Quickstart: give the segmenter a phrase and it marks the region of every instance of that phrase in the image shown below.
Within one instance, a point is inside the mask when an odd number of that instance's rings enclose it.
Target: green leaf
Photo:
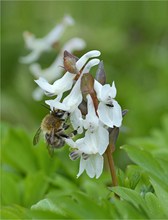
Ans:
[[[51,179],[49,176],[47,179],[48,183],[52,184],[53,186],[58,188],[61,191],[68,192],[73,191],[78,189],[77,185],[74,183],[75,182],[59,174],[54,174],[56,175],[52,175]]]
[[[127,146],[122,147],[125,149],[131,159],[137,164],[145,170],[152,176],[159,179],[163,182],[164,182],[166,188],[166,186],[168,181],[168,177],[165,174],[164,170],[163,170],[158,162],[155,157],[148,152],[142,149],[139,149],[135,147]]]
[[[39,169],[43,170],[47,176],[49,176],[54,172],[58,170],[61,165],[62,165],[60,160],[58,156],[57,157],[57,152],[52,158],[48,153],[48,151],[46,145],[43,140],[41,141],[40,141],[37,147],[36,146],[34,150],[35,152],[36,160],[37,166],[38,164]]]
[[[23,198],[23,202],[24,206],[28,207],[35,203],[44,197],[45,194],[48,187],[48,182],[46,180],[44,173],[41,171],[39,171],[39,172],[31,174],[28,175],[23,181],[23,189],[24,193]]]
[[[2,147],[2,153],[3,157],[2,158],[2,162],[8,164],[16,169],[20,172],[25,174],[26,173],[34,172],[37,168],[36,159],[35,159],[33,147],[31,142],[27,134],[23,130],[17,129],[12,129],[12,127],[9,131],[8,135],[6,138],[4,143]]]
[[[3,171],[1,171],[1,196],[2,200],[1,201],[3,205],[9,205],[13,203],[21,204],[21,197],[20,184],[19,180],[15,174]]]
[[[114,202],[114,205],[119,214],[119,217],[116,219],[146,219],[146,215],[141,212],[134,206],[130,203],[126,201],[121,201],[116,199]]]
[[[59,196],[53,192],[53,196],[54,197],[45,199],[32,206],[32,210],[41,211],[48,211],[56,213],[57,215],[61,215],[65,217],[66,218],[77,219],[75,218],[82,219],[95,219],[110,218],[118,216],[115,210],[113,205],[108,201],[96,201],[92,198],[85,194],[80,192],[74,192],[70,194]]]
[[[44,218],[46,215],[48,219],[50,217],[59,218],[66,218],[66,216],[65,212],[58,207],[57,207],[56,203],[55,205],[51,199],[44,199],[42,200],[41,200],[36,204],[31,207],[31,212],[32,210],[33,217]]]
[[[6,206],[2,207],[1,212],[1,219],[19,219],[17,220],[24,219],[28,219],[32,218],[30,216],[30,211],[27,209],[18,205],[13,205],[9,206]]]
[[[145,196],[145,200],[148,211],[148,216],[149,214],[150,219],[162,219],[166,218],[166,214],[165,216],[164,211],[162,205],[159,201],[159,200],[153,193],[149,192],[150,193],[146,193]]]
[[[158,183],[155,179],[151,179],[151,182],[154,188],[156,194],[158,198],[160,205],[162,208],[167,218],[168,218],[168,207],[167,209],[168,205],[168,192],[167,190],[168,188],[166,189],[163,188],[161,184]]]
[[[144,201],[142,197],[135,191],[127,188],[121,187],[113,187],[109,189],[111,189],[111,190],[125,200],[130,202],[138,209],[141,207],[139,206],[144,207]]]
[[[127,165],[126,175],[129,181],[129,186],[131,189],[135,189],[135,188],[140,180],[142,171],[141,170],[138,166],[134,165],[129,165],[128,167]]]

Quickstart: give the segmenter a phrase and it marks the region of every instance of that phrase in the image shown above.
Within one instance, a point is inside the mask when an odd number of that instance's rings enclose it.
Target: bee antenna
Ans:
[[[49,110],[50,110],[50,108],[44,104],[41,104],[42,106]]]

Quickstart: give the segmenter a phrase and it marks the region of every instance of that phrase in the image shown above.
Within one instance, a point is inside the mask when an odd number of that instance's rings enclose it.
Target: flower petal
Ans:
[[[113,100],[113,106],[114,104],[113,111],[113,122],[116,127],[120,127],[121,126],[123,117],[122,116],[122,110],[120,106],[116,100]]]
[[[122,118],[122,113],[120,105],[116,102],[118,101],[113,100],[113,103],[114,107],[110,107],[105,104],[101,102],[99,104],[98,109],[97,113],[98,111],[99,118],[103,123],[109,127],[113,128],[112,127],[114,126],[119,127],[121,126]]]
[[[68,106],[70,107],[70,111],[73,112],[79,105],[82,101],[82,94],[80,89],[81,77],[80,77],[75,84],[70,93],[63,101],[63,103],[64,103]]]
[[[102,173],[103,169],[103,163],[104,161],[103,156],[102,156],[98,154],[94,154],[96,155],[92,155],[87,159],[83,159],[81,156],[80,163],[79,172],[77,176],[78,178],[84,171],[85,169],[87,174],[90,178],[93,178],[96,174],[96,178],[99,178]]]
[[[97,143],[98,153],[101,155],[103,155],[107,148],[109,143],[109,132],[103,127],[99,125],[99,126],[96,132],[95,133],[97,137]]]
[[[83,73],[89,73],[91,68],[94,66],[99,64],[100,60],[98,59],[93,59],[89,61],[84,68],[82,72]]]
[[[100,102],[101,101],[106,103],[110,97],[110,99],[116,98],[115,97],[117,92],[116,89],[114,81],[112,84],[112,88],[109,84],[106,84],[102,86],[99,82],[95,80],[94,84],[94,88],[97,94],[97,96]]]
[[[96,91],[97,97],[100,101],[101,100],[101,96],[102,88],[103,87],[96,79],[94,82],[94,90]]]
[[[101,56],[99,55],[101,54],[100,51],[96,50],[91,50],[93,51],[90,51],[85,54],[76,62],[76,66],[79,71],[82,69],[82,68],[90,58],[95,57]]]
[[[67,26],[75,24],[74,23],[74,21],[72,17],[68,16],[64,16],[64,17],[61,23],[56,25],[43,39],[46,43],[47,44],[51,45],[58,41],[61,37],[65,30]]]
[[[103,163],[104,161],[103,156],[102,156],[98,154],[94,154],[96,155],[92,155],[86,160],[86,164],[85,166],[86,172],[90,178],[93,178],[96,174],[96,178],[99,178],[102,173],[103,169]]]
[[[37,60],[38,59],[40,55],[40,51],[36,50],[33,51],[29,54],[27,56],[21,57],[19,58],[19,62],[26,64],[32,63],[32,62]]]
[[[49,84],[46,79],[45,79],[41,77],[37,80],[34,81],[40,86],[40,88],[46,92],[47,91],[49,93],[54,95],[54,91],[55,93],[53,85]]]
[[[42,69],[41,70],[41,66],[37,63],[33,63],[35,64],[30,65],[30,70],[32,73],[36,78],[41,77],[43,77],[50,82],[51,82],[59,78],[62,74],[64,70],[61,66],[63,66],[63,54],[65,50],[66,50],[71,53],[72,52],[75,50],[81,50],[85,47],[86,43],[80,38],[73,38],[66,42],[61,50],[60,55],[59,53],[55,60],[48,68]]]
[[[96,114],[92,99],[90,95],[88,93],[87,98],[87,106],[88,112],[86,116],[86,119],[84,121],[84,125],[85,129],[89,129],[90,127],[90,130],[93,130],[98,126],[99,120]]]
[[[83,131],[83,120],[81,112],[77,107],[75,110],[75,111],[72,112],[70,116],[71,123],[74,129],[77,130],[78,134],[81,134]]]
[[[86,43],[83,39],[79,38],[75,37],[77,38],[73,38],[67,41],[64,45],[62,49],[62,55],[65,50],[66,50],[71,53],[72,52],[76,50],[79,51],[77,50],[82,50],[86,47]]]
[[[103,156],[102,156],[98,154],[94,155],[95,156],[94,160],[95,158],[95,162],[93,163],[95,163],[95,167],[96,179],[99,178],[102,173],[103,169],[104,160]]]
[[[92,155],[86,160],[85,161],[86,165],[85,166],[86,172],[90,178],[93,178],[94,177],[96,173],[95,168],[95,160],[94,155]]]
[[[79,170],[78,175],[77,173],[77,178],[83,173],[86,167],[86,160],[85,160],[81,157],[80,161]]]
[[[32,96],[34,100],[38,101],[42,100],[42,98],[44,93],[42,89],[38,87],[33,91]]]
[[[70,138],[66,138],[64,139],[66,143],[67,144],[72,148],[77,148],[76,143],[77,142],[75,142]]]
[[[55,108],[56,109],[60,109],[64,111],[68,111],[69,112],[70,111],[70,107],[68,106],[64,103],[62,103],[58,101],[55,99],[53,100],[46,100],[45,103],[50,106],[51,111],[52,110]]]
[[[115,85],[115,82],[113,81],[112,85],[111,89],[112,87],[111,91],[111,95],[113,99],[114,97],[115,99],[117,92]]]
[[[88,129],[85,133],[85,137],[81,139],[79,139],[76,141],[77,147],[78,149],[86,154],[96,154],[98,152],[97,143],[97,138],[96,140],[97,136],[96,137],[95,133],[88,132],[90,131]]]
[[[57,95],[66,91],[70,90],[73,84],[74,74],[72,74],[68,72],[66,72],[63,76],[63,77],[55,81],[53,85],[56,96]]]

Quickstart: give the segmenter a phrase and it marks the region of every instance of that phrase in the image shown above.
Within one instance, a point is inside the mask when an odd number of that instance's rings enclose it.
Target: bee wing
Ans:
[[[36,132],[36,133],[33,139],[33,145],[36,145],[38,143],[41,132],[41,126]]]

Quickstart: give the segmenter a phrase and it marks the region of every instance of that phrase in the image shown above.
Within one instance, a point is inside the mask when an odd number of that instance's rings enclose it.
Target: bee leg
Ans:
[[[73,131],[69,134],[70,139],[71,138],[73,138],[76,134],[77,136],[77,130],[75,130]]]
[[[63,139],[59,139],[60,142],[59,145],[60,148],[64,146],[65,145],[65,141]]]
[[[54,128],[51,133],[50,140],[51,145],[54,145],[55,139],[55,133]]]
[[[45,135],[46,142],[49,144],[51,144],[50,141],[50,136],[47,132]]]
[[[58,148],[60,148],[64,146],[65,145],[65,141],[64,140],[61,136],[56,134],[55,137],[57,137],[57,141],[56,141],[54,146],[53,144],[53,147]]]
[[[63,138],[69,138],[69,136],[64,133],[60,133],[59,136]]]
[[[57,130],[57,133],[62,131],[64,129],[62,128],[61,128]]]
[[[66,130],[71,126],[64,123],[63,125],[63,129]]]

